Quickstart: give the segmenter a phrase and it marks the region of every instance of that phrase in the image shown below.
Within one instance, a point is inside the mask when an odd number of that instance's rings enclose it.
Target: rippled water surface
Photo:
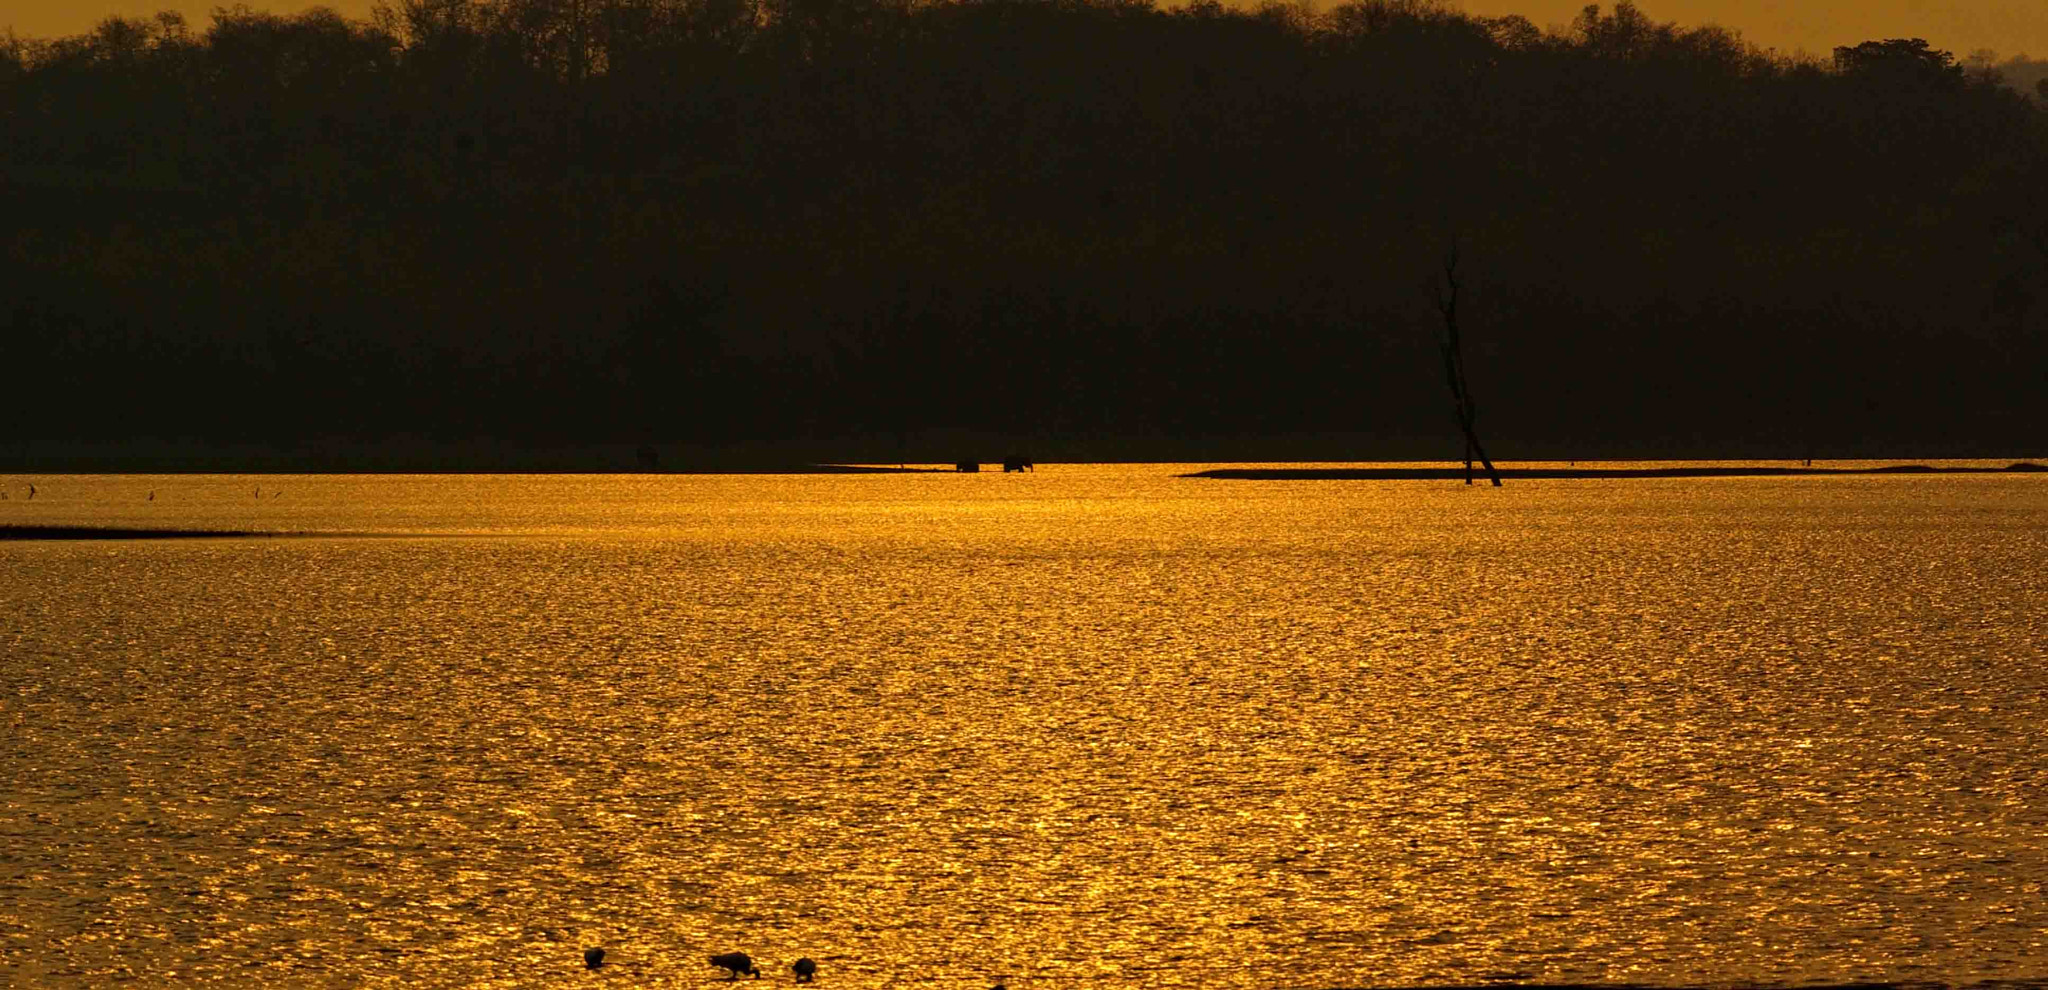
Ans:
[[[114,981],[302,986],[694,986],[722,976],[704,957],[743,948],[778,982],[807,954],[825,986],[1192,987],[1344,986],[1517,980],[1708,984],[2048,977],[2048,702],[2048,478],[1997,476],[1524,482],[1498,491],[1437,482],[1239,482],[1179,479],[1176,466],[1047,466],[1035,474],[745,477],[10,477],[0,523],[214,526],[327,534],[292,539],[0,543],[0,985],[98,986]],[[599,944],[615,964],[586,974],[580,952]]]

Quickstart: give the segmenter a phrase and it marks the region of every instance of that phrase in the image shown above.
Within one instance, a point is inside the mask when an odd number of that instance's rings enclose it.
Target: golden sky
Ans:
[[[1788,52],[1800,49],[1825,56],[1836,46],[1897,37],[1920,37],[1963,58],[1976,49],[1990,49],[2005,57],[2029,52],[2033,58],[2048,58],[2048,3],[2041,0],[1638,0],[1637,6],[1657,22],[1675,21],[1685,25],[1716,24],[1737,30],[1750,42]],[[1471,13],[1490,15],[1521,13],[1542,27],[1569,22],[1585,4],[1582,0],[1465,0],[1459,5]]]
[[[1963,57],[1977,49],[1992,49],[2004,57],[2027,52],[2036,58],[2048,58],[2048,3],[2043,0],[1641,0],[1639,6],[1654,19],[1688,24],[1714,23],[1736,29],[1754,43],[1787,51],[1802,49],[1825,56],[1834,46],[1893,37],[1922,37]],[[9,28],[26,37],[48,37],[83,32],[108,14],[147,15],[162,9],[180,9],[200,28],[209,22],[208,10],[229,2],[225,0],[0,0],[0,33]],[[1463,9],[1485,15],[1520,13],[1541,26],[1567,23],[1585,0],[1462,0]],[[375,0],[337,0],[329,4],[350,17],[366,17]],[[276,0],[252,0],[251,7],[282,12],[302,10],[314,4]],[[1319,0],[1319,6],[1331,6],[1334,0]]]

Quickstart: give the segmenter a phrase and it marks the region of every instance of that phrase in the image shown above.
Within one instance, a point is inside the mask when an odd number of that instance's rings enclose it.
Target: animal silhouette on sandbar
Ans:
[[[728,980],[734,980],[742,973],[747,973],[758,980],[760,973],[749,956],[743,952],[730,952],[708,957],[711,964],[729,971]]]

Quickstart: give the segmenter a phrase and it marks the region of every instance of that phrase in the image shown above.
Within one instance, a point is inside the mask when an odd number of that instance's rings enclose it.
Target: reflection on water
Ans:
[[[743,949],[777,982],[800,955],[819,961],[819,985],[1242,987],[1528,981],[1675,983],[2008,979],[2048,975],[2043,644],[2048,642],[2048,485],[2031,476],[1527,483],[1498,491],[1440,484],[1176,480],[1176,467],[1049,467],[1031,475],[828,477],[268,478],[176,478],[40,478],[38,499],[0,501],[0,520],[403,533],[400,538],[0,544],[0,984],[97,986],[108,982],[403,986],[694,985],[725,976],[707,957]]]

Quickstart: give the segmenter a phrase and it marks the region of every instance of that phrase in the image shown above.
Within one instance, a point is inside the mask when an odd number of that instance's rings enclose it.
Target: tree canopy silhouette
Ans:
[[[2035,243],[2048,217],[2048,121],[2040,104],[1916,38],[1846,45],[1827,63],[1761,51],[1728,29],[1660,23],[1629,3],[1590,8],[1556,32],[1420,0],[1230,9],[1206,2],[1168,9],[1137,0],[393,0],[367,19],[223,9],[201,30],[174,14],[106,21],[85,36],[0,41],[0,358],[16,371],[21,436],[52,444],[158,437],[295,445],[426,436],[520,444],[593,441],[794,449],[835,457],[956,459],[960,451],[905,449],[951,429],[1020,436],[1041,460],[1067,456],[1441,456],[1459,441],[1443,416],[1431,310],[1412,290],[1455,230],[1468,258],[1464,343],[1497,450],[1527,456],[2007,452],[2034,440],[2048,355],[2048,270]]]

